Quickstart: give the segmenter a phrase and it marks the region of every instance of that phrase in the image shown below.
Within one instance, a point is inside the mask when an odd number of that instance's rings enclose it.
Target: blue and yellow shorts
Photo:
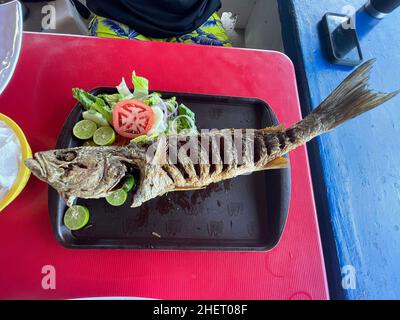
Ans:
[[[232,45],[229,40],[229,38],[224,29],[219,15],[216,12],[211,15],[209,19],[205,22],[197,29],[187,34],[181,36],[161,39],[148,37],[140,34],[131,28],[124,24],[117,22],[114,20],[98,16],[95,16],[89,24],[89,30],[91,35],[94,36],[109,38],[119,38],[139,40],[150,41],[175,42],[180,43],[196,44],[231,47]]]

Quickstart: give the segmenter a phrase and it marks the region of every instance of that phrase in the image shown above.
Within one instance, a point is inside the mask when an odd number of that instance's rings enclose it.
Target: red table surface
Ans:
[[[328,299],[326,278],[306,152],[303,146],[291,153],[292,191],[288,221],[279,245],[271,252],[225,252],[106,250],[67,250],[55,240],[51,229],[47,206],[47,185],[32,177],[24,191],[0,216],[0,298],[5,299],[57,299],[102,296],[130,296],[168,299]],[[270,104],[282,123],[288,127],[301,118],[293,65],[290,60],[281,53],[265,51],[164,43],[25,33],[20,59],[11,83],[0,97],[0,112],[12,117],[23,129],[34,152],[53,148],[59,131],[74,103],[71,93],[71,87],[92,88],[98,86],[113,86],[119,83],[122,75],[129,79],[132,69],[149,79],[151,89],[173,91],[261,98]],[[46,290],[41,287],[44,265],[53,265],[56,271],[56,290]]]

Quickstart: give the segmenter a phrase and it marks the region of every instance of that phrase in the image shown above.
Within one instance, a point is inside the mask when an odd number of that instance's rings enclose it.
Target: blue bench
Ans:
[[[316,139],[308,147],[318,214],[331,298],[352,299],[400,299],[400,97],[396,97],[382,107],[365,114],[334,131]],[[341,13],[344,7],[351,1],[339,0],[305,1],[301,0],[278,0],[279,6],[285,50],[295,63],[303,115],[307,114],[314,108],[351,72],[351,68],[331,64],[325,58],[320,46],[317,24],[326,12]],[[400,88],[400,8],[384,18],[361,42],[364,59],[377,58],[370,82],[372,88],[381,91],[392,91]],[[355,278],[354,286],[343,286],[342,281],[349,273],[354,272]],[[366,0],[355,0],[350,2],[356,9],[362,6]]]

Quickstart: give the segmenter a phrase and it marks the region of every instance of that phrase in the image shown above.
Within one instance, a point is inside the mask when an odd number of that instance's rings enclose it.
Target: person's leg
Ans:
[[[99,16],[95,16],[92,20],[89,25],[89,31],[90,35],[99,37],[108,38],[117,38],[139,40],[150,40],[150,39],[140,34],[131,28],[124,24],[111,19],[106,18]]]
[[[188,43],[218,46],[224,46],[231,47],[232,45],[226,32],[223,26],[220,17],[216,11],[206,22],[197,29],[190,33],[177,37],[177,42]]]
[[[99,16],[95,16],[89,24],[89,35],[106,38],[115,38],[136,40],[149,41],[175,42],[177,42],[175,38],[168,38],[158,39],[145,36],[137,32],[128,26],[124,24],[111,19],[106,18]]]
[[[182,36],[163,39],[152,38],[144,36],[126,25],[111,19],[106,18],[99,16],[95,16],[89,24],[89,31],[92,36],[95,36],[109,38],[117,38],[152,41],[175,42],[194,44],[221,46],[232,46],[220,20],[219,15],[215,12],[206,22],[197,29],[190,33]]]

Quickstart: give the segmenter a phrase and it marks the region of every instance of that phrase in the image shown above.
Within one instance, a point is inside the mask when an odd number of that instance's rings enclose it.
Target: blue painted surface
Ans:
[[[399,96],[384,105],[344,125],[335,131],[318,138],[309,148],[311,167],[323,242],[331,293],[332,298],[367,299],[400,298],[400,100]],[[289,0],[279,0],[285,46],[288,54],[295,62],[303,111],[306,115],[321,102],[353,69],[330,64],[321,51],[317,24],[326,12],[334,12],[341,13],[344,6],[351,4],[357,9],[363,5],[365,1],[324,0],[320,1]],[[370,82],[373,88],[382,91],[392,91],[400,88],[400,7],[380,22],[362,37],[361,44],[365,60],[372,58],[377,58]],[[354,266],[356,274],[356,289],[342,289],[340,271],[347,265]]]
[[[356,24],[357,34],[360,40],[363,40],[374,28],[380,24],[380,22],[385,21],[382,19],[378,19],[374,17],[373,17],[362,7],[357,11],[356,18]]]

